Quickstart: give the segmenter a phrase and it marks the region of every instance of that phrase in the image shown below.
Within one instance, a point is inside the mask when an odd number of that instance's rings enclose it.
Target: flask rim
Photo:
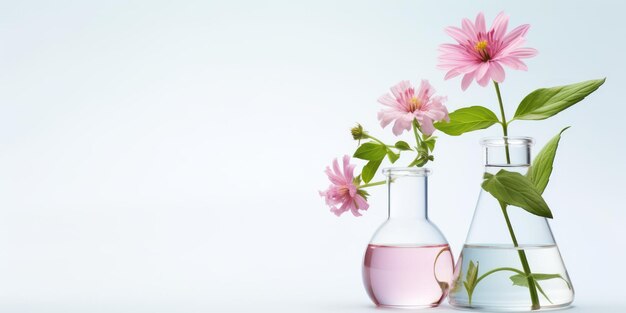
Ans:
[[[534,144],[534,140],[532,137],[524,136],[501,136],[499,137],[486,137],[482,138],[479,142],[481,146],[487,147],[491,147],[518,146],[518,147],[525,146],[529,147]]]
[[[428,168],[408,167],[387,167],[382,170],[383,175],[388,177],[395,176],[393,177],[404,176],[408,176],[425,177],[429,176],[432,172],[432,170]]]

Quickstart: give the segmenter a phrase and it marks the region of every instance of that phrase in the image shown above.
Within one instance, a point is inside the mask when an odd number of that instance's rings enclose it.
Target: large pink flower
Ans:
[[[490,30],[486,30],[485,18],[482,12],[477,15],[474,23],[467,19],[463,19],[461,28],[451,26],[445,29],[446,33],[456,40],[458,44],[444,44],[440,45],[439,67],[448,71],[444,79],[449,79],[463,74],[462,89],[466,90],[474,79],[482,86],[486,86],[490,81],[503,82],[505,77],[504,65],[517,70],[527,70],[527,66],[520,59],[533,57],[538,53],[535,49],[522,47],[526,41],[524,37],[531,25],[526,24],[519,26],[507,34],[508,16],[502,12],[496,17]]]
[[[395,135],[399,135],[406,130],[410,130],[414,119],[416,118],[424,135],[431,136],[435,129],[433,125],[433,121],[449,120],[447,108],[442,103],[446,101],[446,97],[440,96],[433,96],[435,91],[426,79],[422,81],[417,94],[409,81],[402,81],[396,85],[390,88],[392,94],[386,94],[379,98],[378,102],[386,106],[378,114],[378,118],[383,128],[395,120],[392,130]]]
[[[327,167],[325,172],[331,182],[331,184],[326,191],[320,191],[319,195],[325,197],[326,204],[330,206],[332,212],[338,216],[349,210],[351,211],[354,216],[362,216],[357,210],[367,210],[369,205],[359,191],[354,183],[354,171],[355,165],[350,164],[350,157],[346,155],[343,158],[343,170],[340,169],[337,158],[333,162],[333,169]]]

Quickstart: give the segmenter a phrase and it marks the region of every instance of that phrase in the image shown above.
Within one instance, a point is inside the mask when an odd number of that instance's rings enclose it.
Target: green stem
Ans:
[[[392,148],[400,150],[401,149],[399,149],[393,145],[390,145],[386,144],[382,141],[368,134],[364,134],[364,138],[368,138],[373,140],[384,146],[388,148]]]
[[[370,187],[382,185],[386,183],[386,181],[384,180],[382,181],[380,181],[366,184],[358,186],[359,190],[361,188],[365,188]]]
[[[475,285],[476,285],[482,280],[488,276],[494,273],[501,271],[510,271],[514,272],[518,274],[525,275],[524,272],[521,271],[517,269],[508,267],[503,267],[501,268],[497,268],[487,272],[479,277],[476,281]]]
[[[378,139],[368,134],[364,134],[364,137],[367,138],[371,139],[377,142],[382,145],[387,146],[389,146],[385,144],[385,143]]]
[[[413,130],[416,140],[417,147],[419,147],[421,145],[420,140],[421,140],[419,136],[418,131],[419,125],[418,127],[417,119],[414,119],[412,123],[413,127],[412,126]]]
[[[501,123],[503,131],[504,137],[508,136],[508,124],[505,115],[503,103],[500,90],[499,85],[496,81],[493,81],[498,99],[501,116]],[[508,148],[507,138],[505,138],[505,150],[507,163],[509,164],[511,163],[510,159],[509,146]]]
[[[517,250],[524,272],[524,276],[526,276],[529,288],[532,305],[531,309],[536,310],[540,308],[540,305],[537,291],[535,281],[531,275],[532,271],[531,271],[527,257],[525,251],[522,249]],[[505,203],[501,202],[500,201],[500,205],[512,240],[515,247],[519,247],[519,245],[512,227]]]
[[[540,305],[537,290],[534,280],[531,275],[531,271],[525,251],[522,249],[518,249],[518,255],[528,281],[528,285],[532,304],[531,309],[536,310],[540,308]],[[501,123],[504,136],[508,136],[508,124],[505,116],[503,103],[500,90],[498,83],[494,81],[494,84],[498,100],[502,120]],[[507,212],[507,204],[500,202],[501,209],[505,219],[510,236],[515,247],[519,247],[518,243]],[[507,164],[511,164],[510,155],[507,139],[505,137],[505,151]]]
[[[418,132],[419,128],[419,123],[418,125],[417,119],[413,119],[412,126],[416,142],[416,146],[417,156],[415,160],[408,165],[408,167],[411,167],[416,166],[421,163],[420,167],[425,165],[428,161],[428,151],[426,151],[426,155],[424,157],[420,151],[422,144],[422,140]]]

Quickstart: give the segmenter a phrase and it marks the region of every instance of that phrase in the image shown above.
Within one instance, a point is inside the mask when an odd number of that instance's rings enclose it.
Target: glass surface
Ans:
[[[464,247],[455,268],[453,285],[449,295],[449,303],[455,307],[496,311],[525,311],[557,308],[567,306],[573,301],[574,291],[568,274],[546,218],[534,215],[518,207],[501,205],[495,198],[481,188],[478,201]],[[484,138],[481,142],[485,150],[485,172],[494,174],[503,169],[523,174],[527,172],[530,162],[532,139],[527,137]]]
[[[447,241],[437,227],[427,219],[427,177],[430,173],[429,169],[411,168],[393,168],[382,171],[387,176],[388,196],[388,218],[377,230],[366,249],[363,266],[363,280],[367,293],[377,306],[410,308],[431,307],[439,305],[446,295],[452,280],[453,270],[453,258]]]

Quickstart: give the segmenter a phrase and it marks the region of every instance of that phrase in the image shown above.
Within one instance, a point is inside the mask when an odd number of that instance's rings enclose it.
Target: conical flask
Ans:
[[[455,268],[453,285],[449,297],[449,303],[456,307],[497,311],[522,311],[557,308],[567,306],[573,301],[574,291],[568,274],[546,218],[534,215],[518,207],[502,204],[487,192],[481,189],[478,201],[466,241]],[[486,160],[485,173],[495,174],[501,170],[526,174],[531,162],[532,137],[499,137],[482,139],[481,143],[484,148]]]
[[[388,196],[388,218],[378,229],[373,236],[366,250],[363,265],[363,281],[367,292],[371,299],[377,306],[407,308],[433,307],[439,305],[446,295],[452,280],[453,270],[453,258],[447,241],[438,228],[428,219],[427,198],[427,177],[431,171],[425,168],[387,168],[382,171],[387,176]]]

